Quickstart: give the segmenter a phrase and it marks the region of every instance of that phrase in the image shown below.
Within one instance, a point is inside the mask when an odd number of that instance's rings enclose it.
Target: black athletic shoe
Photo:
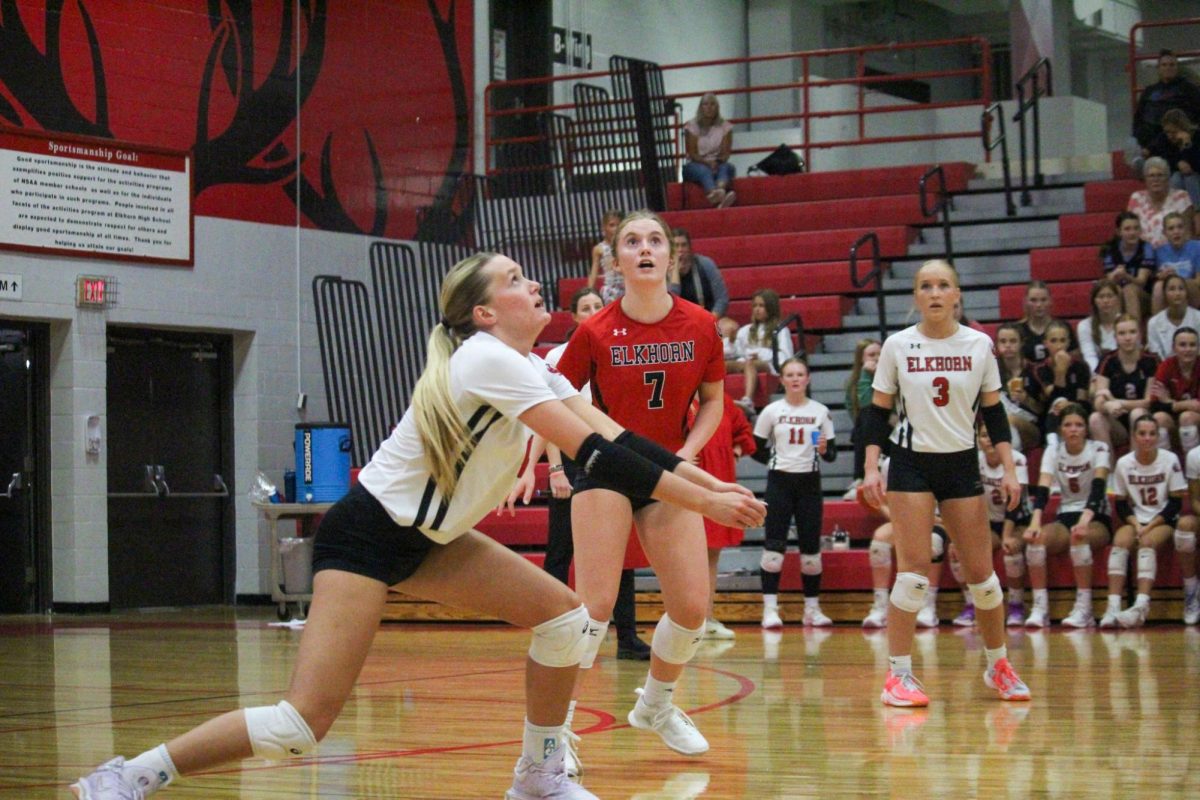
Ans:
[[[634,634],[628,637],[622,637],[618,639],[617,655],[617,659],[646,661],[651,659],[651,647],[646,643]]]

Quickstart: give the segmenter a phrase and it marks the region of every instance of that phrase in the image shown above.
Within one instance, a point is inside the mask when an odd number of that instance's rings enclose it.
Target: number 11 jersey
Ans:
[[[990,336],[960,324],[956,333],[944,339],[932,339],[922,335],[915,325],[889,336],[884,342],[873,382],[873,389],[896,396],[895,406],[899,421],[891,437],[893,442],[906,449],[929,453],[958,453],[975,447],[975,421],[981,392],[1000,390],[999,372]]]
[[[576,388],[591,383],[593,403],[624,427],[651,439],[675,453],[686,441],[688,409],[693,396],[702,383],[723,381],[725,372],[723,344],[711,314],[702,307],[673,296],[673,307],[662,320],[651,324],[634,321],[622,312],[620,300],[608,305],[584,322],[571,338],[556,367]]]

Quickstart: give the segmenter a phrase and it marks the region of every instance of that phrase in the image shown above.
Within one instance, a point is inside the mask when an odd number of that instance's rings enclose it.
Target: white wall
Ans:
[[[132,325],[231,334],[234,340],[234,473],[226,477],[236,506],[236,593],[269,593],[266,529],[246,497],[255,470],[262,469],[277,479],[294,462],[292,447],[295,422],[326,419],[326,405],[310,286],[316,273],[367,279],[370,238],[273,226],[199,217],[195,227],[196,263],[192,269],[5,252],[4,271],[25,278],[22,301],[0,300],[0,318],[48,322],[51,330],[50,385],[51,541],[54,603],[96,603],[108,601],[107,434],[99,457],[83,454],[84,427],[88,414],[99,414],[106,424],[106,333],[109,325]],[[73,304],[75,277],[80,274],[105,274],[117,277],[119,292],[116,306],[105,311],[77,310]],[[294,405],[298,388],[309,394],[307,411],[299,413]]]

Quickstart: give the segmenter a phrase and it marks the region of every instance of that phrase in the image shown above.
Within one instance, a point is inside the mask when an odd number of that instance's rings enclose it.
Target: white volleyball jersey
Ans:
[[[1064,441],[1048,447],[1044,452],[1040,469],[1041,475],[1050,475],[1060,490],[1059,513],[1083,512],[1091,490],[1091,483],[1097,469],[1111,470],[1111,451],[1106,443],[1088,439],[1079,453],[1073,455],[1068,452]]]
[[[981,450],[978,455],[979,467],[986,501],[989,522],[1003,522],[1007,511],[1007,505],[1001,490],[1004,468],[1002,462],[993,467],[987,463],[985,454]],[[1022,453],[1015,451],[1012,453],[1017,479],[1022,488],[1028,486],[1029,480],[1027,461]]]
[[[785,398],[771,403],[763,409],[755,424],[754,435],[767,440],[771,443],[771,455],[768,465],[770,469],[796,473],[819,471],[817,450],[812,441],[812,433],[820,431],[830,442],[834,437],[834,427],[828,408],[820,402],[810,399],[798,406],[790,404]]]
[[[564,342],[548,352],[544,358],[545,362],[551,367],[556,367],[559,361],[566,349],[568,342]],[[579,393],[590,405],[592,401],[592,390],[591,392],[590,381],[579,390]]]
[[[958,452],[975,447],[975,421],[981,392],[1000,390],[999,372],[990,337],[981,332],[960,324],[956,333],[944,339],[931,339],[924,336],[913,326],[891,335],[884,341],[872,388],[895,397],[899,420],[891,440],[901,447],[919,452]]]
[[[1186,490],[1187,486],[1177,455],[1168,450],[1158,449],[1156,459],[1149,465],[1140,464],[1134,450],[1118,459],[1114,475],[1116,496],[1128,498],[1138,522],[1144,524],[1159,514],[1165,506],[1170,493]]]
[[[1188,452],[1185,462],[1185,476],[1187,480],[1200,480],[1200,447],[1196,447]]]
[[[525,411],[544,402],[579,395],[569,381],[535,355],[524,356],[486,332],[475,332],[450,358],[450,392],[463,419],[473,433],[476,445],[462,470],[452,499],[443,498],[433,481],[411,407],[359,474],[359,483],[382,503],[397,524],[415,526],[437,543],[446,543],[468,531],[507,496],[524,455],[529,431],[518,418]]]

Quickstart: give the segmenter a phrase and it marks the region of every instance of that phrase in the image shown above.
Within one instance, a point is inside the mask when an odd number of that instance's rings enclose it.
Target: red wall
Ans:
[[[209,0],[17,0],[18,15],[0,13],[0,124],[193,151],[197,186],[194,210],[198,214],[285,225],[295,225],[296,46],[281,52],[285,18],[297,19],[293,0],[219,0],[211,17]],[[368,232],[406,239],[415,233],[416,208],[429,204],[449,169],[470,169],[469,130],[472,92],[472,3],[446,0],[298,0],[302,103],[300,117],[301,221],[308,228]],[[446,22],[447,40],[458,51],[448,56],[434,21],[454,9],[454,18]],[[206,105],[207,131],[197,124]],[[456,104],[454,80],[462,87]]]

